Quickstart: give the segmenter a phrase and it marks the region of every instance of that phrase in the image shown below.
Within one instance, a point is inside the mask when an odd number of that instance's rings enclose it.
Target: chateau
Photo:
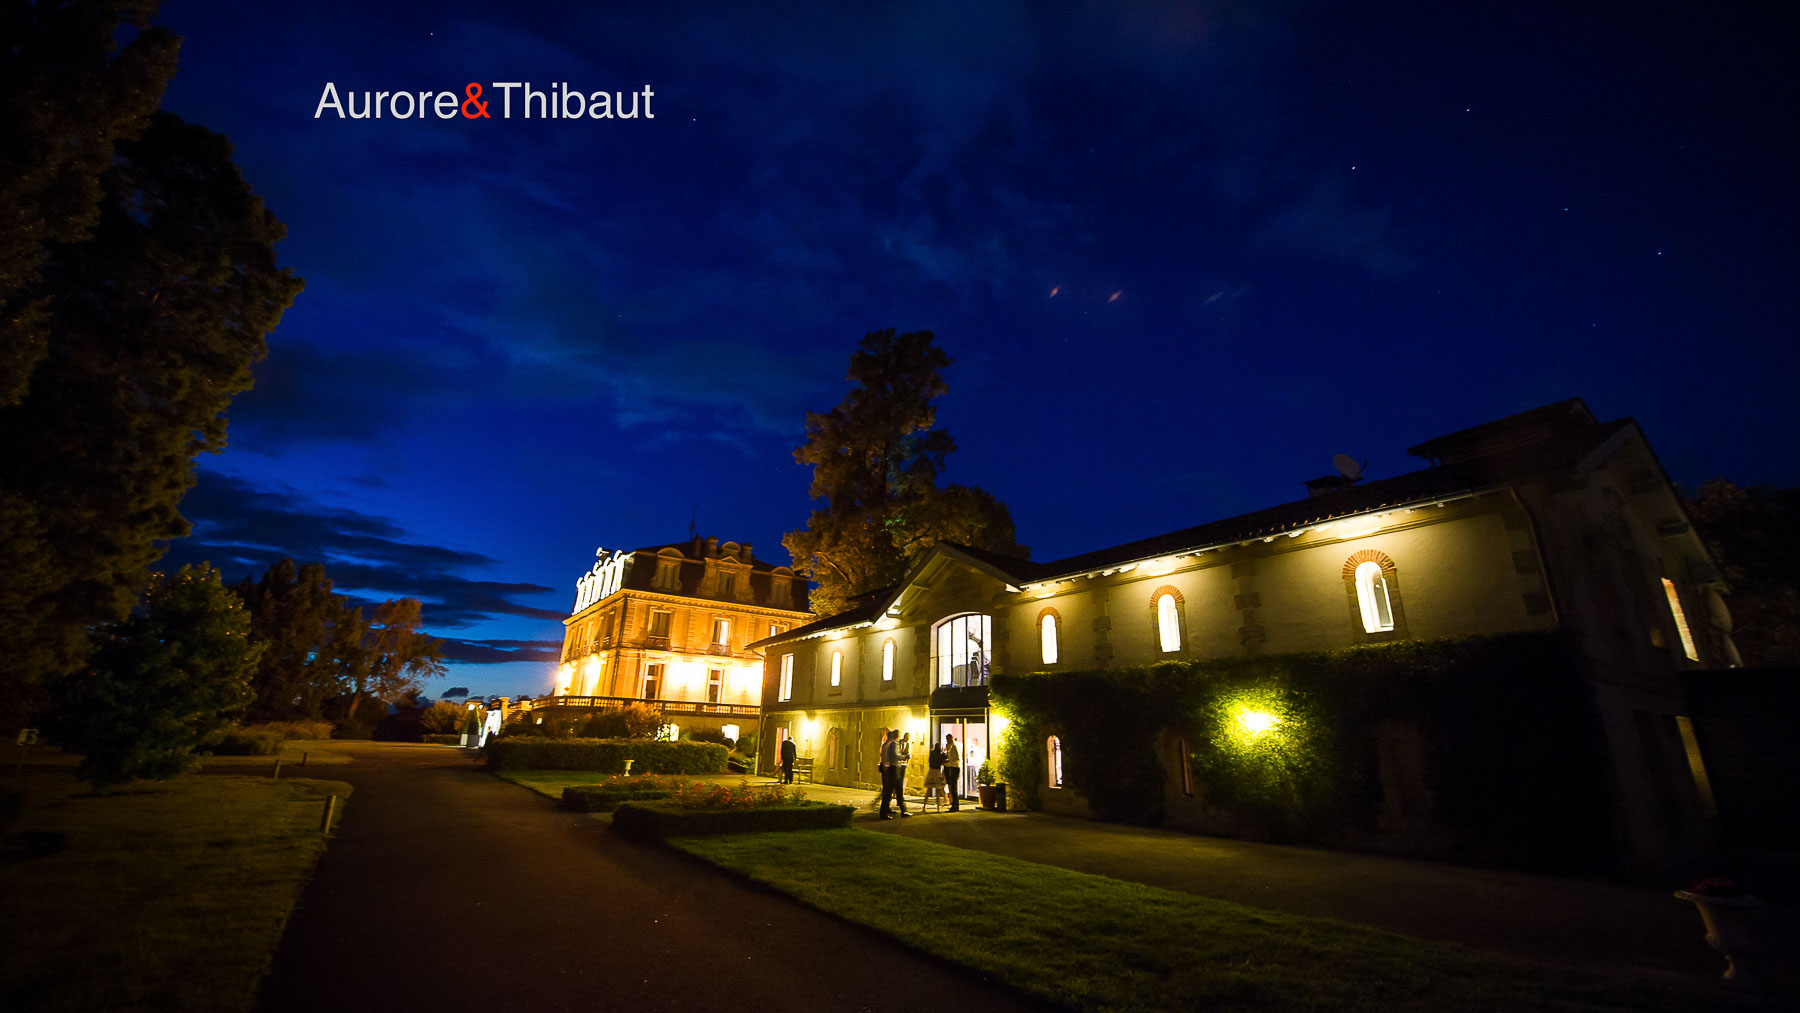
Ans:
[[[962,744],[966,795],[1003,728],[986,689],[991,674],[1099,670],[1164,661],[1278,655],[1398,641],[1542,632],[1569,638],[1601,732],[1616,847],[1632,868],[1668,867],[1705,846],[1713,801],[1680,686],[1681,672],[1738,665],[1721,580],[1668,478],[1633,419],[1598,422],[1581,400],[1569,400],[1425,441],[1408,450],[1428,466],[1396,477],[1361,482],[1352,474],[1307,482],[1311,495],[1295,502],[1049,562],[1029,562],[950,544],[935,546],[897,585],[863,596],[853,610],[763,636],[747,647],[765,653],[760,766],[769,770],[780,740],[792,737],[821,782],[874,787],[876,746],[889,727],[912,732],[915,759],[948,732]],[[1170,787],[1165,822],[1210,829],[1205,793],[1188,787],[1181,743],[1173,755],[1159,747]],[[1089,801],[1063,788],[1061,744],[1052,736],[1035,794],[1048,811],[1089,812]],[[1429,797],[1405,771],[1427,761],[1403,742],[1382,744],[1382,784],[1389,793]]]
[[[620,551],[596,550],[597,563],[579,581],[552,696],[537,705],[567,708],[592,708],[636,702],[656,704],[676,733],[697,728],[716,730],[733,739],[755,730],[762,697],[762,658],[749,644],[781,633],[813,618],[806,610],[807,582],[787,568],[755,559],[752,545],[697,537],[685,542]]]

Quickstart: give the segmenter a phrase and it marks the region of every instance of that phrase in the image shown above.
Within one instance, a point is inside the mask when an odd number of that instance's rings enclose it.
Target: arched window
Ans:
[[[1407,626],[1396,565],[1391,558],[1379,550],[1363,549],[1352,554],[1344,563],[1341,572],[1345,583],[1353,628],[1359,639],[1365,642],[1394,640],[1407,636]]]
[[[1048,783],[1050,787],[1061,788],[1064,784],[1062,747],[1058,736],[1052,735],[1046,740],[1047,756],[1047,768]]]
[[[1059,614],[1052,608],[1045,608],[1039,615],[1040,648],[1042,665],[1056,665],[1059,658]]]
[[[891,639],[887,639],[882,646],[882,682],[892,682],[894,677],[895,642]]]
[[[992,657],[991,617],[984,614],[965,614],[943,620],[935,627],[937,686],[973,686],[986,684]]]
[[[1358,602],[1364,630],[1370,633],[1390,631],[1394,628],[1391,604],[1386,581],[1380,563],[1370,560],[1358,564],[1355,574]]]
[[[1166,653],[1178,651],[1181,647],[1181,638],[1178,607],[1175,597],[1172,593],[1165,593],[1157,597],[1156,606],[1160,650]]]
[[[841,685],[842,652],[834,650],[831,657],[830,684],[833,688]]]

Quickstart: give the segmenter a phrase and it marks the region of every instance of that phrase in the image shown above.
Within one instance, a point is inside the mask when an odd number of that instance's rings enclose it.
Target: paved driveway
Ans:
[[[1007,1010],[1038,1008],[1025,999],[894,944],[657,848],[628,843],[586,816],[556,812],[542,797],[488,776],[455,749],[334,742],[356,759],[325,774],[356,786],[337,836],[304,892],[259,997],[265,1011],[645,1010],[650,1009],[839,1010],[913,1008]]]

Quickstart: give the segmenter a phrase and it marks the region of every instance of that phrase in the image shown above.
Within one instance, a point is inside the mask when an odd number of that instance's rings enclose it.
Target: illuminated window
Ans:
[[[657,699],[658,691],[663,681],[665,666],[661,664],[648,664],[645,671],[643,695],[645,699]]]
[[[1043,665],[1056,665],[1058,658],[1057,617],[1054,613],[1049,613],[1042,616],[1040,623],[1041,656]]]
[[[724,670],[718,668],[708,669],[708,702],[717,703],[721,702],[724,677]]]
[[[1179,617],[1176,599],[1172,593],[1164,593],[1157,598],[1157,617],[1160,648],[1164,653],[1178,651],[1181,647],[1181,635]]]
[[[831,657],[830,684],[833,688],[841,685],[842,652],[834,650]]]
[[[1058,736],[1050,736],[1047,740],[1047,764],[1048,782],[1050,787],[1060,788],[1064,786],[1062,745]]]
[[[773,637],[785,631],[783,626],[776,624],[771,624],[769,627],[769,636]]]
[[[713,636],[712,643],[722,645],[729,644],[730,628],[729,619],[714,619],[713,628]]]
[[[649,635],[653,637],[668,638],[672,613],[665,611],[653,611],[651,615]]]
[[[882,652],[882,682],[893,682],[894,672],[894,661],[895,645],[893,640],[889,639],[883,643]]]
[[[1675,585],[1668,578],[1662,578],[1662,583],[1670,610],[1678,631],[1686,658],[1695,661],[1699,660],[1695,643],[1685,617]]]
[[[1371,633],[1390,631],[1395,628],[1386,577],[1380,564],[1372,559],[1358,564],[1355,571],[1357,597],[1364,631]]]
[[[965,614],[941,621],[936,627],[936,663],[939,686],[967,686],[982,685],[987,682],[991,660],[991,617],[983,614]]]
[[[785,701],[792,699],[793,667],[793,654],[782,655],[781,661],[780,678],[778,688],[778,700]]]

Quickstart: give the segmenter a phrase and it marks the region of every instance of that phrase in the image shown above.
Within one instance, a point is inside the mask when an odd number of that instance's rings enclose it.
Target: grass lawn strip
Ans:
[[[1647,983],[1565,970],[1322,918],[1292,915],[886,834],[851,829],[669,839],[670,845],[795,897],[829,914],[888,933],[917,949],[949,959],[1054,1002],[1092,1009],[1378,1010],[1677,1010],[1746,1008],[1707,990],[1675,991]]]
[[[563,788],[571,786],[597,784],[612,776],[598,772],[518,770],[493,772],[496,777],[518,784],[546,797],[561,802]]]
[[[101,796],[66,775],[39,774],[0,780],[26,794],[25,810],[11,830],[59,832],[67,836],[66,849],[54,855],[0,865],[0,895],[6,898],[6,915],[0,919],[0,1009],[62,1011],[144,1009],[249,1010],[296,899],[328,841],[318,830],[326,795],[337,794],[341,806],[352,790],[344,782],[228,775],[192,775],[165,782],[137,782]]]

